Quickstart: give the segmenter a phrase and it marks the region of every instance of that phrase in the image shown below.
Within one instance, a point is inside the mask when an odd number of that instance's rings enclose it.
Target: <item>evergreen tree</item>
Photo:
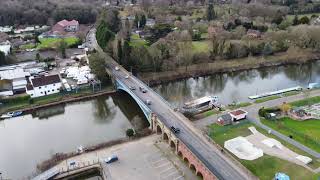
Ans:
[[[118,40],[117,48],[118,54],[118,62],[121,66],[122,62],[123,54],[122,49],[122,45],[121,40]]]
[[[299,24],[299,22],[298,15],[295,15],[295,16],[292,23],[294,26]]]
[[[6,63],[6,58],[4,52],[0,51],[0,66],[3,65],[7,64]]]
[[[122,55],[123,53],[122,60],[123,66],[127,69],[129,69],[130,66],[132,66],[130,55],[131,53],[131,48],[129,44],[129,41],[127,40],[125,40],[123,44]]]
[[[136,28],[140,28],[139,27],[140,20],[138,15],[136,13],[134,21],[134,25]]]
[[[114,33],[110,30],[109,29],[106,22],[104,21],[100,21],[100,23],[98,27],[97,26],[96,36],[98,44],[100,45],[102,49],[106,49],[105,48],[110,40],[114,37]]]
[[[209,0],[209,5],[207,11],[207,20],[210,21],[214,19],[215,17],[215,13],[213,4],[213,0]]]
[[[146,20],[147,22],[146,17],[144,14],[141,16],[140,25],[142,28],[146,25]]]
[[[63,40],[61,40],[59,44],[59,47],[58,47],[61,54],[62,58],[66,58],[66,53],[67,43]]]

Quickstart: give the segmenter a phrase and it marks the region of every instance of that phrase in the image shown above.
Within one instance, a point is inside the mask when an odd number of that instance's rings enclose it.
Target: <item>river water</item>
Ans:
[[[91,100],[64,105],[38,110],[30,114],[10,119],[4,121],[0,121],[0,171],[4,178],[8,178],[17,179],[29,175],[36,170],[36,164],[50,158],[54,153],[75,151],[80,145],[87,146],[125,137],[125,130],[132,127],[137,130],[144,129],[149,125],[142,112],[132,98],[125,93],[118,93],[112,96],[103,96]],[[311,82],[320,82],[320,61],[297,66],[288,66],[264,68],[256,70],[217,74],[205,77],[193,78],[178,81],[160,85],[153,88],[161,95],[171,103],[176,106],[180,106],[183,102],[206,95],[215,95],[219,97],[221,102],[225,104],[233,102],[240,102],[248,101],[248,96],[278,89],[291,87],[299,85],[305,87]]]
[[[49,158],[54,154],[60,152],[66,152],[75,151],[80,145],[87,146],[121,138],[126,136],[125,131],[129,128],[140,130],[148,127],[149,125],[142,112],[131,98],[126,93],[119,93],[112,96],[103,96],[92,100],[53,107],[45,109],[41,109],[30,114],[19,117],[13,118],[0,122],[0,172],[2,172],[2,177],[16,179],[29,175],[36,170],[36,164]]]
[[[167,83],[154,87],[155,91],[162,95],[167,100],[176,107],[181,107],[184,102],[207,95],[218,96],[219,100],[222,104],[229,104],[235,102],[245,102],[249,101],[248,96],[291,87],[298,86],[307,87],[310,82],[320,82],[320,61],[299,65],[292,65],[276,67],[270,67],[253,70],[217,74],[205,77],[193,78]]]

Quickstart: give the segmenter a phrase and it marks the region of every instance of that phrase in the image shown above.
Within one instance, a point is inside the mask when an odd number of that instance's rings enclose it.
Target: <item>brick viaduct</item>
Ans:
[[[172,149],[179,157],[183,159],[183,160],[196,175],[202,179],[207,180],[216,180],[218,179],[201,161],[188,149],[186,145],[177,138],[174,133],[159,120],[155,114],[151,114],[152,124],[152,130],[156,132],[157,134],[161,135],[162,139],[168,143]]]

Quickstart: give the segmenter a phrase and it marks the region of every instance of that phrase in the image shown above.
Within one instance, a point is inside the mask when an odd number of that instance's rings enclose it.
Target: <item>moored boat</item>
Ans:
[[[9,118],[16,117],[22,114],[24,112],[20,111],[15,111],[13,112],[9,112],[5,114],[1,115],[1,117],[0,118],[3,119]]]
[[[203,111],[217,107],[221,106],[218,103],[218,97],[216,96],[204,96],[204,97],[184,103],[183,107],[182,108],[182,112],[185,113],[193,113],[191,114],[199,113]]]

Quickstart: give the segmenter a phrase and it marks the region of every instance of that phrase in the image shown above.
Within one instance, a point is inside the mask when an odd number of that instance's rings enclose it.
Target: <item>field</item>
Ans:
[[[39,39],[40,43],[39,45],[38,43],[37,49],[55,48],[57,48],[59,44],[62,39],[58,38],[41,38]],[[63,38],[63,40],[67,43],[68,47],[72,46],[79,43],[79,38],[73,37],[69,37],[67,38]]]
[[[147,46],[147,41],[145,40],[140,38],[138,34],[132,34],[131,37],[130,46],[136,47],[143,46]]]
[[[256,103],[261,103],[272,100],[277,99],[282,97],[278,95],[274,95],[272,96],[267,97],[263,98],[260,98],[254,101]]]
[[[310,105],[318,103],[320,103],[320,96],[316,96],[316,97],[307,98],[303,100],[297,101],[290,103],[292,106],[301,106]]]
[[[275,121],[273,121],[262,119],[262,122],[273,129],[278,131],[283,134],[288,136],[292,135],[295,140],[301,143],[318,152],[320,152],[320,132],[319,128],[320,126],[320,122],[319,120],[315,120],[297,121],[287,117],[286,117]]]
[[[199,53],[203,52],[204,53],[208,53],[209,51],[209,41],[193,41],[192,44],[194,53]]]
[[[302,167],[281,159],[264,154],[264,156],[254,161],[238,160],[247,168],[254,174],[262,180],[268,180],[273,179],[276,172],[283,172],[289,175],[291,178],[294,177],[294,179],[312,179],[316,180],[320,174],[314,174],[308,170]],[[221,126],[214,124],[209,127],[209,134],[211,138],[221,146],[223,146],[224,142],[227,140],[234,138],[238,136],[247,136],[251,134],[247,127],[254,126],[254,125],[247,121],[243,121],[239,124],[234,126]],[[258,131],[268,136],[276,139],[280,141],[284,145],[294,151],[300,154],[305,155],[305,153],[286,143],[278,139],[273,136],[268,134],[263,130],[257,127],[256,128]],[[313,163],[315,164],[311,164],[312,167],[319,167],[320,163],[318,162]]]

